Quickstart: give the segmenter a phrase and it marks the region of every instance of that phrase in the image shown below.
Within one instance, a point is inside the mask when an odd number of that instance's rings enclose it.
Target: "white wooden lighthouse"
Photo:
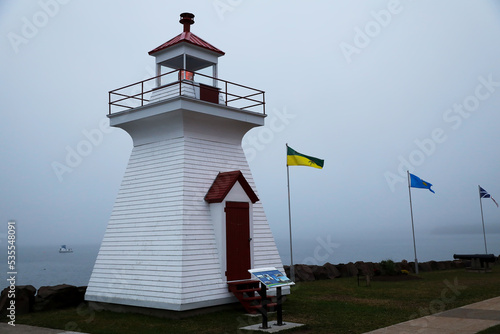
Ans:
[[[241,145],[242,138],[249,129],[265,124],[264,92],[217,78],[217,61],[223,52],[190,32],[190,27],[194,22],[194,14],[182,13],[183,32],[148,53],[156,60],[157,76],[110,92],[110,124],[126,131],[132,137],[134,146],[96,261],[85,296],[87,301],[180,311],[235,302],[236,298],[228,290],[228,282],[250,278],[248,269],[259,267],[275,267],[283,272],[283,266],[280,258]]]

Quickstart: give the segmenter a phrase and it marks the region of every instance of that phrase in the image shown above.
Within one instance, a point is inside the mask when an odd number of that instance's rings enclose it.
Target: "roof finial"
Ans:
[[[181,18],[179,22],[184,26],[183,32],[190,32],[190,25],[194,24],[194,19],[195,15],[194,14],[185,12],[180,14]]]

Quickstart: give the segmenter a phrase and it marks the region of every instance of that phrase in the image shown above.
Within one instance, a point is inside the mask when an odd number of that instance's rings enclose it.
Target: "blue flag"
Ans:
[[[479,185],[480,198],[491,198],[496,205],[498,208],[499,206],[498,204],[494,199],[485,189],[480,186]]]
[[[435,193],[431,188],[432,184],[423,180],[416,176],[410,173],[411,185],[411,187],[417,188],[421,188],[428,189],[433,193]]]

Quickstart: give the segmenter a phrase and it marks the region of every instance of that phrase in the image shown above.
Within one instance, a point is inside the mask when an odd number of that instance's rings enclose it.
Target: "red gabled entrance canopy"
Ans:
[[[239,169],[238,171],[223,172],[218,174],[209,190],[208,191],[204,199],[209,203],[219,203],[223,201],[236,182],[238,181],[253,204],[259,200],[257,196]]]

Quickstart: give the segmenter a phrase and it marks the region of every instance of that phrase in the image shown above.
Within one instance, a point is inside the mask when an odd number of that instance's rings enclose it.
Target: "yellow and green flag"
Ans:
[[[287,166],[307,166],[322,169],[324,165],[324,160],[309,156],[300,153],[287,146]]]

